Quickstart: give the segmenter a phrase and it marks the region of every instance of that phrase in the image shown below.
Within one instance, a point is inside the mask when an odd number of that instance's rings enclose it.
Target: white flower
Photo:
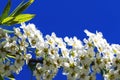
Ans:
[[[46,35],[45,38],[47,39],[46,42],[47,43],[51,46],[54,47],[57,45],[56,40],[55,42],[56,34],[54,33],[52,33],[50,37],[50,35]]]
[[[77,37],[70,38],[66,37],[64,38],[65,42],[67,42],[68,45],[74,47],[72,48],[81,49],[83,46],[81,41],[77,39]]]
[[[25,54],[24,57],[25,61],[26,59],[26,64],[28,64],[30,59],[32,58],[32,55],[30,54]]]
[[[120,56],[120,45],[118,44],[113,44],[111,45],[113,52],[117,54],[117,56]]]
[[[26,51],[26,49],[28,46],[29,45],[25,38],[20,39],[22,40],[19,39],[18,41],[20,49],[20,50],[25,51]]]
[[[1,50],[0,51],[0,56],[3,58],[5,58],[7,54],[7,53]]]
[[[69,52],[71,52],[67,49],[61,49],[61,53],[63,58],[69,58]]]
[[[16,35],[21,38],[22,38],[23,35],[22,34],[20,30],[20,28],[14,28],[15,35]]]
[[[8,62],[4,64],[2,63],[0,63],[0,74],[3,76],[7,76],[5,77],[10,76],[12,69],[11,64],[10,66],[10,62]]]
[[[62,41],[64,40],[61,38],[55,38],[56,43],[57,41],[57,45],[61,50],[65,50],[66,48],[66,43]]]
[[[93,45],[91,46],[95,45],[93,46],[97,47],[97,50],[100,52],[102,52],[109,47],[109,45],[105,39],[104,40],[103,36],[101,32],[97,32],[96,30],[96,34],[92,33],[87,30],[83,31],[88,35],[86,36],[89,36],[88,42],[87,40],[83,40],[89,44],[87,45]]]
[[[23,55],[16,55],[15,60],[14,66],[15,65],[14,67],[16,68],[15,71],[18,75],[19,73],[22,69],[23,64],[24,66],[24,59]]]
[[[66,67],[70,67],[70,64],[66,62],[64,62],[64,66]]]
[[[38,46],[39,45],[41,45],[44,41],[43,36],[42,38],[42,33],[38,30],[36,28],[34,24],[30,24],[26,25],[25,24],[24,22],[22,25],[21,23],[21,28],[23,29],[24,33],[24,35],[26,35],[31,46],[32,47],[34,48]]]
[[[14,40],[11,42],[7,42],[4,46],[4,47],[6,50],[6,52],[10,52],[11,54],[15,54],[19,49],[19,48],[16,41]]]
[[[0,28],[0,39],[5,38],[7,33],[6,34],[2,28]]]

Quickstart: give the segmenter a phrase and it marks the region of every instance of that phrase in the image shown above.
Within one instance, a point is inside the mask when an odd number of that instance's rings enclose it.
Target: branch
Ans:
[[[29,60],[29,64],[34,63],[39,63],[43,64],[43,60],[45,59],[41,58],[43,59],[31,59]]]

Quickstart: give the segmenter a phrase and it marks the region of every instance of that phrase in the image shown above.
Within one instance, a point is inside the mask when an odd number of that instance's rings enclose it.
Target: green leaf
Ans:
[[[4,29],[2,30],[6,33],[14,33],[14,31]]]
[[[12,20],[18,23],[22,23],[30,20],[36,15],[32,14],[21,14],[17,16],[16,16],[14,20]]]
[[[24,2],[24,0],[15,8],[15,10],[8,16],[14,16],[17,12],[22,6]]]
[[[24,4],[22,2],[15,10],[15,12],[14,10],[10,16],[16,16],[20,14],[21,13],[31,5],[34,1],[35,0],[30,0]]]
[[[15,18],[11,20],[6,23],[8,25],[18,24],[21,23],[31,20],[35,15],[33,14],[21,14],[19,15],[15,17],[13,17]]]
[[[0,74],[0,80],[4,80],[4,79]]]
[[[33,3],[34,1],[35,0],[30,0],[30,3]]]
[[[1,21],[7,17],[9,13],[11,5],[11,0],[8,0],[8,2],[4,9],[4,10],[0,18],[0,22]]]
[[[14,17],[8,17],[4,19],[3,20],[1,23],[4,24],[9,22],[10,21],[14,19]]]
[[[15,56],[9,55],[7,55],[7,57],[15,59]]]
[[[11,80],[15,80],[15,78],[13,74],[11,74],[11,75],[7,77]]]
[[[12,22],[8,22],[6,25],[10,26],[18,23],[18,21],[10,21]]]

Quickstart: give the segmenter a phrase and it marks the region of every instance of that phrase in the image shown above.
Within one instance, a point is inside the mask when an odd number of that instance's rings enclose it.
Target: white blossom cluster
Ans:
[[[0,74],[2,74],[2,76],[8,76],[13,72],[19,73],[21,71],[25,61],[27,65],[28,64],[30,59],[31,59],[33,54],[37,55],[36,56],[36,59],[43,58],[43,63],[38,63],[36,64],[34,69],[33,70],[33,75],[37,77],[35,78],[38,80],[52,80],[52,78],[54,78],[58,71],[58,69],[62,67],[64,69],[63,71],[63,75],[66,75],[68,80],[96,80],[96,73],[101,73],[103,76],[105,80],[119,80],[120,78],[120,45],[118,44],[109,44],[103,36],[101,32],[96,32],[96,34],[92,33],[87,30],[83,31],[87,34],[88,38],[86,40],[86,38],[82,41],[80,40],[76,37],[67,37],[63,38],[57,37],[55,33],[50,34],[52,35],[47,35],[43,37],[42,33],[38,30],[34,24],[29,24],[27,25],[23,23],[20,28],[14,28],[14,37],[11,37],[7,34],[3,34],[2,29],[0,29],[0,38],[1,42],[0,47]],[[33,48],[34,49],[33,53],[29,53],[29,48]],[[10,59],[13,58],[14,60]],[[4,35],[6,36],[1,36]]]
[[[16,73],[19,74],[19,73],[22,69],[23,64],[24,66],[25,61],[28,62],[28,60],[32,57],[31,54],[26,54],[26,49],[28,46],[28,44],[23,37],[21,38],[16,37],[18,36],[11,36],[6,33],[1,27],[0,29],[0,75],[4,77],[8,77],[12,75],[12,73]],[[16,34],[16,31],[15,32]]]

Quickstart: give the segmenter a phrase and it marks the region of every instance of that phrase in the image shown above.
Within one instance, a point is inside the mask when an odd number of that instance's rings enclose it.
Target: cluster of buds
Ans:
[[[63,75],[66,75],[68,80],[96,80],[96,74],[99,73],[103,76],[105,80],[116,80],[120,79],[120,45],[118,44],[109,44],[103,36],[101,32],[96,32],[96,34],[92,33],[87,30],[83,31],[87,34],[88,38],[86,40],[86,38],[82,41],[80,40],[76,37],[67,37],[63,38],[57,37],[55,33],[53,33],[50,35],[43,36],[41,32],[36,27],[34,24],[30,24],[26,25],[25,23],[22,23],[20,27],[21,28],[14,28],[14,36],[11,37],[10,35],[6,34],[0,35],[1,44],[0,45],[0,74],[3,76],[10,76],[10,74],[15,73],[13,72],[18,73],[22,70],[22,66],[23,66],[25,62],[27,65],[31,67],[32,66],[33,75],[36,76],[36,80],[52,80],[58,72],[59,68],[63,68]],[[3,33],[1,28],[0,33]],[[35,57],[33,56],[31,55],[35,55]]]

